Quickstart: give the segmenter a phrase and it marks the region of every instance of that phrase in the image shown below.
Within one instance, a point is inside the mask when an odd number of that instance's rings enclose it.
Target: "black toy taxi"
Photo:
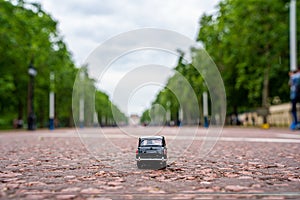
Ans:
[[[138,144],[138,148],[136,151],[136,155],[137,167],[140,168],[146,166],[157,169],[166,168],[167,156],[167,151],[166,142],[164,136],[144,136],[139,138]]]

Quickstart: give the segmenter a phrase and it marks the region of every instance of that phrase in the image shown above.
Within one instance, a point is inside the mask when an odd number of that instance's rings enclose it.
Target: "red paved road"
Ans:
[[[161,130],[154,128],[133,128],[121,130],[116,128],[98,129],[80,129],[79,134],[73,130],[40,130],[33,132],[0,132],[0,199],[42,199],[46,198],[67,199],[87,199],[91,198],[102,199],[167,199],[234,198],[300,198],[300,153],[300,132],[293,132],[286,129],[275,129],[265,130],[254,128],[225,128],[219,138],[214,135],[207,135],[207,129],[200,129],[195,132],[195,128],[165,128]],[[153,133],[161,134],[166,136],[171,160],[166,170],[138,170],[135,165],[134,156],[137,140],[137,135],[149,135]],[[214,143],[218,140],[208,154],[208,150]]]

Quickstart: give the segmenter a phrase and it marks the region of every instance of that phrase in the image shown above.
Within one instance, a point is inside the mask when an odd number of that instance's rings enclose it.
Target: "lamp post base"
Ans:
[[[207,128],[209,127],[208,118],[207,116],[204,116],[204,127]]]
[[[80,122],[79,126],[80,128],[84,128],[84,122]]]
[[[49,120],[49,128],[50,130],[54,130],[55,126],[54,125],[54,120],[55,119],[51,118]]]
[[[28,130],[36,130],[36,117],[34,113],[31,113],[28,118]]]

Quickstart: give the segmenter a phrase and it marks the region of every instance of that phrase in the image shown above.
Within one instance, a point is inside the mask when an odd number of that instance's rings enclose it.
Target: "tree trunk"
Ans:
[[[18,119],[23,119],[23,104],[21,100],[19,98],[18,107]]]
[[[268,100],[269,96],[269,74],[270,68],[271,67],[267,66],[264,71],[263,89],[262,92],[262,107],[268,110],[269,108],[269,104]],[[263,117],[264,123],[267,123],[267,115],[266,115],[264,116]]]
[[[268,100],[269,94],[269,69],[271,68],[267,67],[266,68],[264,71],[263,89],[262,92],[262,107],[268,108],[269,106]]]

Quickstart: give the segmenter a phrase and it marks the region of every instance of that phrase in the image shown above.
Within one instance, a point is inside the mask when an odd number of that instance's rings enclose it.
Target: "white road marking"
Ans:
[[[232,137],[223,137],[218,140],[222,141],[226,141],[241,142],[261,142],[278,143],[300,143],[300,139],[289,139],[273,138],[248,138]]]
[[[300,143],[300,139],[296,139],[290,138],[289,139],[283,138],[262,138],[242,137],[206,137],[180,136],[169,136],[167,135],[165,136],[167,140],[207,140],[214,141],[235,142],[248,142],[277,143]],[[85,133],[86,134],[80,134],[81,139],[88,138],[97,138],[118,139],[126,139],[135,138],[124,134],[105,134],[105,135],[101,133],[100,134],[94,133],[89,134]],[[45,134],[39,136],[41,137],[80,137],[75,133],[71,134]],[[138,138],[138,136],[135,137]]]
[[[286,134],[280,133],[282,134],[275,134],[279,137],[288,138],[293,138],[298,139],[299,138],[300,140],[300,135],[292,134]]]

